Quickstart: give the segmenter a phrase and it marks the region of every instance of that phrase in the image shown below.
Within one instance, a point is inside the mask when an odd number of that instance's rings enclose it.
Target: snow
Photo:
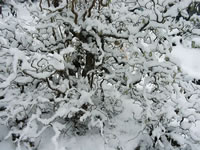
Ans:
[[[185,73],[186,73],[190,76],[196,79],[200,79],[200,49],[195,49],[184,47],[184,46],[180,44],[173,48],[172,55],[178,60],[179,64]],[[190,121],[188,122],[184,121],[181,123],[181,127],[185,129],[189,129],[192,133],[192,135],[194,139],[199,141],[200,139],[200,121],[196,121],[195,125],[194,123],[191,122],[195,119],[192,119],[192,115],[193,113],[191,111]],[[199,41],[200,40],[196,38],[195,41]],[[184,103],[183,104],[184,106]]]
[[[55,133],[53,131],[47,130],[43,136],[43,139],[41,143],[38,148],[41,150],[55,150],[55,148],[59,150],[69,150],[73,149],[80,150],[94,150],[92,149],[99,150],[115,150],[119,144],[123,149],[127,150],[131,150],[138,145],[136,145],[138,139],[134,139],[138,136],[142,130],[142,127],[136,125],[133,119],[133,114],[139,118],[142,111],[138,104],[134,104],[127,100],[123,96],[124,102],[123,100],[123,105],[126,109],[117,117],[113,120],[110,121],[115,123],[110,125],[115,127],[115,129],[110,129],[108,128],[104,129],[104,133],[103,136],[94,132],[90,131],[90,132],[83,136],[75,136],[71,137],[66,136],[58,139],[57,135],[58,129],[55,129]],[[200,66],[197,65],[200,64],[200,49],[195,49],[187,48],[181,45],[179,45],[173,48],[172,54],[183,70],[191,76],[195,78],[200,77]],[[195,124],[188,124],[185,120],[182,124],[182,128],[189,129],[193,133],[192,135],[194,139],[199,140],[200,130],[199,132],[200,125],[200,121]],[[0,148],[7,150],[14,150],[14,146],[8,141],[0,142]],[[182,136],[172,135],[174,138],[183,143],[184,140]],[[159,137],[160,131],[156,132],[156,129],[153,134]],[[1,136],[4,130],[4,135],[6,135],[3,127],[0,128]],[[55,136],[49,144],[50,138],[55,134]],[[83,99],[85,100],[86,95],[83,94]],[[59,143],[54,145],[55,141]]]
[[[7,141],[2,141],[1,143],[0,141],[0,146],[2,150],[15,150],[15,146],[11,143]]]
[[[101,131],[95,130],[88,131],[87,135],[81,136],[67,136],[59,137],[60,131],[63,127],[59,124],[52,124],[52,129],[46,129],[41,138],[41,142],[38,148],[40,150],[85,150],[114,150],[118,149],[129,150],[133,150],[137,145],[139,138],[140,134],[144,127],[139,125],[135,122],[134,117],[138,119],[140,118],[143,111],[139,104],[135,103],[125,97],[121,97],[119,93],[115,92],[111,93],[110,91],[109,95],[115,95],[115,97],[121,100],[120,104],[124,108],[118,116],[109,120],[109,124],[105,129],[102,121],[108,119],[96,110],[92,114],[97,116],[101,116],[101,120],[99,119],[93,121],[92,127],[99,125]],[[179,44],[179,45],[173,48],[172,55],[177,63],[179,64],[185,73],[194,78],[200,79],[200,49],[187,48]],[[74,52],[75,50],[74,48],[69,46],[61,51],[60,55],[56,54],[48,57],[48,59],[52,59],[50,62],[51,65],[61,71],[64,67],[61,62],[64,61],[61,56]],[[190,120],[184,120],[181,125],[182,128],[190,130],[193,134],[192,133],[193,138],[199,140],[200,138],[200,130],[199,132],[200,125],[200,121],[197,121],[195,125],[193,122],[195,119],[190,116]],[[15,146],[11,143],[9,139],[2,141],[8,133],[8,129],[0,124],[0,148],[3,150],[14,150]],[[81,96],[79,100],[80,106],[86,103],[93,105],[93,102],[90,98],[92,94],[81,90]],[[67,111],[75,112],[81,110],[79,109],[72,111],[73,108],[68,108],[64,104],[62,108],[61,106],[55,115],[62,117],[66,115]],[[17,9],[24,9],[19,15],[20,19],[29,20],[26,24],[28,27],[28,23],[32,22],[29,18],[30,15],[29,12],[19,5]],[[141,80],[141,74],[129,74],[130,78],[128,79],[128,83],[127,88],[130,83],[135,83]],[[23,61],[24,68],[28,68],[30,66],[26,66],[26,61],[23,54],[19,54],[16,49],[12,54],[16,56],[14,63],[16,64],[18,59],[22,59]],[[29,73],[36,77],[40,77],[44,79],[52,74],[52,72],[46,72],[42,74],[37,73],[27,69],[27,73]],[[5,87],[15,78],[15,74],[13,74],[7,78],[6,82],[0,86],[1,87]],[[161,133],[161,128],[158,127],[154,130],[153,135],[159,138]],[[184,144],[184,138],[181,136],[173,135],[173,138],[178,140],[182,144]],[[182,97],[176,100],[180,102],[181,107],[183,107],[187,100]],[[79,119],[82,121],[86,120],[88,116],[91,116],[91,114],[87,112]],[[148,67],[155,66],[156,61],[149,61],[148,64],[143,64]],[[38,102],[48,102],[48,98],[38,97]],[[167,116],[169,119],[176,115],[175,112],[170,112],[171,108],[168,108],[170,113]],[[53,117],[49,120],[41,120],[41,122],[46,122],[47,124],[51,121]],[[133,37],[129,36],[129,42],[134,42]],[[66,91],[66,87],[63,83],[62,91]],[[91,20],[92,25],[98,21]],[[46,63],[41,61],[41,67]],[[16,72],[17,67],[12,69]],[[90,30],[90,26],[85,29]],[[167,66],[167,64],[163,64],[163,66]],[[27,78],[27,80],[31,80],[31,78]],[[38,27],[43,28],[42,25]],[[49,23],[48,26],[52,26]],[[101,28],[97,30],[101,31]],[[117,31],[111,31],[115,33]],[[195,41],[199,41],[196,38]],[[24,45],[28,45],[25,42]],[[147,112],[151,112],[149,109]],[[31,130],[28,127],[27,130]],[[153,115],[149,113],[148,115]],[[17,78],[20,80],[20,77]],[[176,11],[174,7],[174,11]],[[37,58],[40,56],[36,56]],[[110,88],[108,85],[108,89]],[[134,137],[138,137],[137,139]]]
[[[111,128],[106,128],[104,129],[104,133],[101,135],[97,132],[94,130],[89,131],[86,135],[82,136],[63,136],[58,138],[59,126],[59,124],[53,124],[53,130],[49,128],[43,133],[42,134],[41,138],[41,142],[39,145],[38,149],[43,150],[75,150],[73,149],[80,150],[116,150],[116,148],[121,146],[126,150],[131,150],[138,145],[136,145],[138,139],[134,139],[134,137],[140,136],[139,135],[141,131],[141,127],[137,125],[133,118],[133,113],[137,116],[139,117],[141,112],[140,107],[138,107],[138,104],[135,104],[131,102],[124,97],[123,98],[124,100],[122,105],[127,108],[121,113],[121,114],[112,120],[110,120],[110,126],[115,126],[115,129]],[[0,142],[0,146],[2,150],[15,150],[15,146],[11,143],[9,139],[5,140],[7,141]],[[8,130],[4,126],[0,126],[0,139],[2,139],[8,134]],[[23,145],[21,148],[23,149]],[[114,122],[114,124],[111,123]]]
[[[181,45],[177,45],[177,46],[173,48],[172,54],[178,61],[180,65],[184,72],[191,76],[192,77],[197,78],[195,79],[200,79],[200,49],[194,49],[185,47]]]
[[[4,126],[0,124],[0,148],[3,150],[14,150],[15,148],[14,143],[13,145],[10,141],[9,143],[9,140],[4,140],[4,139],[8,132],[8,129]]]

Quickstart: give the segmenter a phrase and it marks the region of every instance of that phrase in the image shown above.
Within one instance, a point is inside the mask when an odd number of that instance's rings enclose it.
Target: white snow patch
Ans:
[[[183,71],[185,72],[192,77],[199,79],[200,79],[200,49],[198,49],[186,48],[181,45],[177,45],[179,46],[174,47],[172,52],[172,56],[173,56],[177,59],[179,60],[177,61],[181,63],[179,64]]]
[[[8,140],[4,140],[4,139],[8,132],[8,130],[5,126],[1,125],[0,126],[0,149],[3,150],[15,150],[15,146]]]

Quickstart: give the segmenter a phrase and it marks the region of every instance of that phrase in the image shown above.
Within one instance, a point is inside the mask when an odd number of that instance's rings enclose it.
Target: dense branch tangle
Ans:
[[[70,10],[73,13],[74,17],[74,23],[76,24],[81,23],[79,20],[85,21],[87,19],[85,18],[90,18],[93,10],[96,9],[100,12],[101,8],[109,6],[110,0],[106,0],[106,2],[105,2],[102,0],[68,0],[64,1],[60,0],[50,0],[44,1],[46,0],[40,0],[39,6],[40,6],[41,11],[46,10],[51,11],[49,12],[60,11],[60,12],[64,9]],[[52,7],[52,6],[57,9],[51,10],[50,7]],[[45,7],[45,3],[47,2],[47,7]]]
[[[100,35],[100,33],[94,29],[90,31],[86,31],[86,29],[81,27],[81,28],[79,24],[83,24],[87,18],[89,19],[93,17],[92,12],[98,9],[98,13],[100,13],[101,9],[109,5],[109,1],[103,3],[103,0],[83,1],[71,0],[73,1],[65,1],[67,2],[58,1],[59,6],[55,6],[53,0],[51,4],[48,0],[47,7],[42,7],[42,0],[40,2],[40,6],[42,11],[47,14],[47,19],[49,14],[51,16],[50,21],[51,19],[51,24],[47,26],[41,26],[43,27],[38,26],[38,34],[34,33],[35,37],[45,45],[40,51],[45,52],[49,52],[53,53],[55,52],[59,54],[62,49],[66,48],[70,45],[76,49],[80,54],[77,56],[76,52],[70,56],[65,57],[74,57],[74,61],[72,58],[71,60],[76,69],[69,69],[69,75],[77,76],[75,72],[79,70],[79,77],[81,71],[83,77],[87,76],[91,88],[92,88],[94,72],[89,75],[87,75],[91,70],[96,69],[102,69],[102,66],[95,65],[95,61],[99,61],[96,52],[91,52],[91,49],[84,48],[84,45],[93,43],[94,48],[100,49],[98,53],[102,53],[104,42],[103,38],[106,36],[112,36],[116,38],[121,38],[116,35],[109,34],[111,35]],[[49,30],[50,28],[51,32],[45,31],[46,38],[42,38],[39,33],[44,30]],[[74,25],[81,29],[79,31],[74,31]],[[54,42],[47,42],[50,37]],[[100,39],[102,43],[97,43],[98,39]],[[76,40],[78,42],[71,42],[72,39]],[[86,59],[84,63],[79,63],[84,60],[82,59]],[[53,13],[57,13],[56,16],[52,15]],[[39,24],[42,20],[38,20]],[[71,84],[68,86],[71,87]],[[44,21],[46,22],[46,18]],[[54,8],[50,7],[53,6]]]
[[[128,9],[130,5],[121,5],[122,2],[112,4],[112,8],[109,8],[110,1],[96,0],[85,0],[49,1],[41,0],[39,5],[41,10],[41,15],[36,19],[37,25],[34,31],[23,33],[23,37],[30,37],[29,44],[23,43],[25,40],[17,38],[18,32],[11,31],[16,28],[11,28],[9,32],[5,34],[3,31],[9,29],[0,29],[0,33],[7,42],[0,46],[4,49],[0,54],[1,67],[2,69],[0,73],[1,91],[0,99],[7,102],[8,106],[6,105],[1,109],[9,114],[3,113],[1,115],[12,119],[3,121],[11,127],[18,128],[10,133],[15,137],[15,141],[21,142],[23,138],[26,140],[32,135],[27,133],[27,137],[22,134],[25,129],[39,122],[40,126],[36,131],[50,126],[62,133],[68,123],[74,124],[73,134],[84,134],[88,128],[97,126],[102,131],[104,127],[104,123],[122,110],[116,111],[117,103],[122,100],[126,101],[123,96],[128,97],[129,104],[136,103],[141,107],[142,111],[137,121],[145,126],[145,134],[150,137],[152,144],[149,149],[159,149],[159,142],[170,146],[175,132],[179,135],[184,134],[186,140],[191,135],[183,130],[176,130],[180,126],[174,127],[170,124],[173,120],[177,120],[177,124],[181,124],[189,118],[183,112],[193,106],[199,107],[195,103],[182,107],[176,97],[182,97],[189,104],[191,92],[194,88],[187,88],[185,80],[182,78],[183,74],[170,58],[171,45],[171,39],[168,35],[169,30],[178,29],[181,33],[185,28],[180,29],[176,24],[176,16],[169,16],[173,14],[165,14],[170,6],[164,1],[148,0],[144,1],[136,0],[132,9]],[[13,74],[16,75],[7,82],[5,77]],[[15,111],[27,114],[20,118]],[[13,45],[14,40],[22,44]],[[173,118],[167,114],[173,111]],[[184,97],[185,92],[187,92],[188,97]],[[6,101],[7,97],[12,103]],[[35,138],[40,135],[35,133]],[[27,79],[25,83],[20,81]],[[17,100],[17,102],[10,100],[11,99]],[[134,113],[135,108],[130,114]],[[74,131],[78,128],[79,132]],[[12,50],[10,47],[16,47]],[[11,62],[12,58],[16,60]],[[37,98],[31,95],[37,95]],[[158,128],[163,130],[157,131]],[[24,105],[25,101],[28,105]]]

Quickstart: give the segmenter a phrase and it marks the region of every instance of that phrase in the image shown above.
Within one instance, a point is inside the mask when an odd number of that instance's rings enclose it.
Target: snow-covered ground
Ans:
[[[178,58],[178,62],[179,62],[182,69],[182,70],[188,74],[190,74],[188,75],[197,79],[200,79],[200,49],[197,49],[187,48],[181,45],[179,45],[175,47],[174,48],[172,52],[172,54],[177,60]]]
[[[135,123],[132,112],[133,110],[137,110],[135,116],[138,117],[140,116],[142,110],[138,106],[137,104],[134,104],[130,101],[123,97],[123,103],[122,105],[127,108],[125,109],[124,109],[122,113],[121,113],[110,121],[110,123],[107,128],[104,129],[104,133],[102,136],[98,130],[93,129],[95,130],[88,131],[86,135],[82,136],[68,136],[67,133],[58,139],[57,140],[59,144],[58,146],[58,150],[115,150],[119,149],[128,150],[132,150],[136,147],[137,147],[138,140],[140,140],[140,133],[143,128],[142,126],[137,126],[139,125]],[[38,146],[38,150],[56,150],[52,140],[55,133],[50,129],[44,132],[41,137],[41,141]],[[11,139],[10,139],[3,141],[4,137],[8,134],[8,130],[5,126],[0,126],[0,150],[15,150],[15,146],[11,143]],[[25,150],[22,146],[20,150]]]
[[[5,141],[4,139],[8,132],[8,129],[4,126],[0,125],[0,149],[3,150],[15,150],[15,149],[14,145],[10,142],[9,141]]]

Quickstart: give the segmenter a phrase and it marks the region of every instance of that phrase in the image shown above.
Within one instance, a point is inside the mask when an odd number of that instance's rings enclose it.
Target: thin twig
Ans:
[[[74,15],[75,15],[74,22],[76,25],[78,22],[78,14],[79,13],[75,12],[75,0],[73,0],[72,3],[72,5],[71,10]]]

